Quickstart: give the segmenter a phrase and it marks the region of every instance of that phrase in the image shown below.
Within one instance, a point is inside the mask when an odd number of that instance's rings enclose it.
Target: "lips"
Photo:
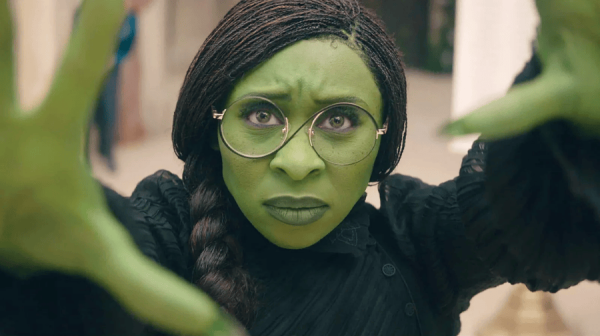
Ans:
[[[312,208],[316,208],[320,207],[327,206],[327,204],[319,199],[311,197],[303,197],[299,198],[288,196],[282,196],[278,197],[272,198],[263,203],[266,205],[281,208],[295,209]]]
[[[308,197],[297,198],[288,196],[283,196],[267,200],[264,204],[265,210],[274,218],[284,223],[295,226],[300,226],[309,224],[314,222],[321,218],[327,211],[329,207],[326,203],[316,198]]]

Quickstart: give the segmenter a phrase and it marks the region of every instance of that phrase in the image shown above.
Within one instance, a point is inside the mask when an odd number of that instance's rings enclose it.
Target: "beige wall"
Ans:
[[[238,0],[154,0],[148,8],[142,13],[139,23],[139,41],[142,83],[141,92],[143,117],[150,134],[156,134],[170,131],[171,127],[172,116],[179,92],[186,70],[205,39],[228,9],[235,4]]]
[[[142,116],[150,135],[170,131],[172,115],[180,87],[187,68],[205,38],[236,0],[154,0],[142,13],[139,19],[139,25],[137,45],[140,54],[141,78],[141,102]],[[17,33],[15,38],[18,67],[18,84],[22,106],[29,109],[39,103],[47,91],[71,31],[73,16],[79,0],[11,0]]]
[[[531,55],[531,43],[535,38],[536,27],[539,21],[533,0],[459,0],[457,4],[457,10],[453,86],[453,93],[452,114],[454,118],[464,115],[476,108],[501,96],[506,92],[515,76],[522,68]],[[451,150],[465,155],[475,137],[467,137],[451,142]]]

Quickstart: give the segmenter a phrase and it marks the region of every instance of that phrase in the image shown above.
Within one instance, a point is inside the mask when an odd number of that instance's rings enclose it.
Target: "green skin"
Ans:
[[[13,57],[12,24],[7,0],[0,0],[0,163],[0,266],[23,277],[39,271],[53,270],[87,277],[104,287],[131,312],[151,324],[176,334],[195,335],[224,335],[241,334],[208,296],[196,288],[142,255],[126,231],[108,212],[101,189],[90,173],[82,154],[84,134],[92,104],[98,92],[124,13],[122,0],[87,0],[82,10],[78,29],[73,35],[46,99],[32,111],[23,112],[17,99]],[[542,18],[542,27],[538,40],[544,71],[538,80],[514,89],[505,97],[446,127],[446,134],[482,133],[489,138],[499,138],[521,133],[554,118],[563,118],[571,121],[597,138],[600,134],[600,2],[596,0],[539,0],[537,4]],[[338,167],[322,162],[308,145],[306,133],[300,132],[289,144],[271,157],[258,160],[248,160],[235,156],[220,145],[227,184],[243,211],[262,234],[275,244],[289,248],[302,248],[315,243],[338,224],[365,189],[376,153],[352,167]],[[371,77],[357,55],[340,43],[334,50],[320,42],[308,41],[291,46],[240,81],[231,95],[230,100],[249,90],[288,90],[292,99],[289,105],[281,104],[290,114],[291,127],[296,127],[320,106],[314,102],[316,95],[358,94],[369,105],[364,107],[380,121],[381,97],[373,90]],[[252,210],[260,206],[260,199],[284,194],[321,196],[331,203],[331,209],[317,224],[299,228],[290,228],[269,218],[264,212]],[[253,197],[244,190],[253,190]]]
[[[539,56],[543,66],[543,73],[532,82],[516,86],[505,96],[445,126],[440,132],[449,135],[463,135],[480,132],[484,139],[498,139],[520,134],[554,119],[564,119],[570,121],[591,137],[599,137],[600,130],[600,0],[537,0],[536,5],[542,21],[537,39]]]
[[[219,144],[223,165],[223,175],[226,185],[244,214],[256,229],[272,243],[283,248],[300,249],[313,245],[330,232],[345,218],[367,187],[379,146],[379,140],[369,156],[360,162],[346,166],[338,166],[322,160],[310,145],[308,134],[309,123],[283,147],[268,157],[257,159],[250,159],[239,156],[228,149],[219,136]],[[378,124],[382,126],[382,98],[372,73],[358,54],[344,43],[327,40],[308,40],[298,42],[286,48],[242,78],[235,86],[227,101],[227,105],[246,95],[274,96],[287,96],[272,100],[285,112],[290,124],[290,135],[316,112],[334,102],[347,101],[346,97],[358,98],[356,103],[373,115]],[[299,197],[308,196],[317,197],[329,205],[329,209],[322,218],[308,225],[294,226],[283,223],[274,218],[264,209],[263,204],[267,199],[281,195]]]

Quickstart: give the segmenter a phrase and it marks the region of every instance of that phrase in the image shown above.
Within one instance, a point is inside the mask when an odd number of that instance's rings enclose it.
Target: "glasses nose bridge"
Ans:
[[[309,138],[309,143],[311,147],[315,150],[312,144],[312,137],[314,134],[312,127],[314,123],[314,120],[320,115],[322,111],[320,111],[315,113],[301,124],[290,136],[289,129],[286,139],[279,149],[283,148],[284,147],[304,128],[308,125],[307,132],[307,134]],[[291,129],[291,125],[288,119],[287,123],[287,127]]]

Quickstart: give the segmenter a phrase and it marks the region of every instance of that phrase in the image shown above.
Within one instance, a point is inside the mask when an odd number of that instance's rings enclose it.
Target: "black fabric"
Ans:
[[[356,256],[360,256],[364,252],[368,245],[372,245],[374,242],[370,236],[368,214],[361,210],[366,200],[367,194],[365,193],[359,200],[345,220],[339,225],[324,239],[312,246],[308,247],[308,249],[321,252],[350,253]]]
[[[66,336],[70,335],[85,336],[110,335],[140,335],[145,328],[144,324],[129,314],[104,290],[86,279],[54,272],[41,273],[26,279],[21,279],[0,269],[0,336]],[[140,226],[131,219],[132,212],[127,199],[104,187],[108,205],[115,216],[133,235],[134,239],[140,248],[147,254],[157,247],[148,234],[147,225]]]
[[[469,302],[476,293],[505,282],[524,283],[534,290],[556,291],[584,280],[600,280],[600,141],[579,136],[574,128],[564,121],[553,121],[521,136],[491,143],[477,142],[463,161],[458,178],[437,186],[429,185],[415,178],[394,174],[380,185],[381,208],[377,209],[361,200],[342,223],[318,244],[304,250],[284,250],[271,244],[246,222],[239,233],[247,268],[258,282],[260,306],[256,322],[250,331],[252,335],[311,335],[454,336],[460,331],[459,314],[468,308]],[[19,335],[158,335],[151,327],[141,331],[142,325],[127,314],[103,291],[85,280],[57,274],[48,274],[24,280],[0,273],[0,334]],[[129,201],[106,189],[109,203],[145,254],[184,278],[189,279],[191,264],[188,241],[192,226],[189,217],[188,194],[178,176],[160,171],[140,182]],[[518,80],[525,80],[540,73],[534,59]]]
[[[479,169],[469,174],[461,174],[460,203],[470,239],[476,243],[479,257],[490,267],[493,273],[501,275],[512,283],[525,283],[530,289],[554,292],[576,284],[583,279],[598,280],[600,272],[600,172],[600,142],[578,137],[574,128],[564,121],[553,121],[528,134],[475,148],[464,166],[468,170]],[[477,175],[486,176],[487,184],[473,182]],[[485,197],[474,197],[485,193]],[[520,181],[528,181],[526,186]]]
[[[479,257],[497,274],[503,276],[511,283],[525,283],[531,291],[541,290],[554,292],[576,284],[583,279],[598,281],[600,277],[600,140],[586,137],[578,133],[577,128],[563,120],[553,120],[523,135],[486,144],[476,144],[464,161],[459,180],[460,207],[470,240],[476,243]],[[513,84],[520,84],[534,78],[541,70],[540,60],[534,56]]]

